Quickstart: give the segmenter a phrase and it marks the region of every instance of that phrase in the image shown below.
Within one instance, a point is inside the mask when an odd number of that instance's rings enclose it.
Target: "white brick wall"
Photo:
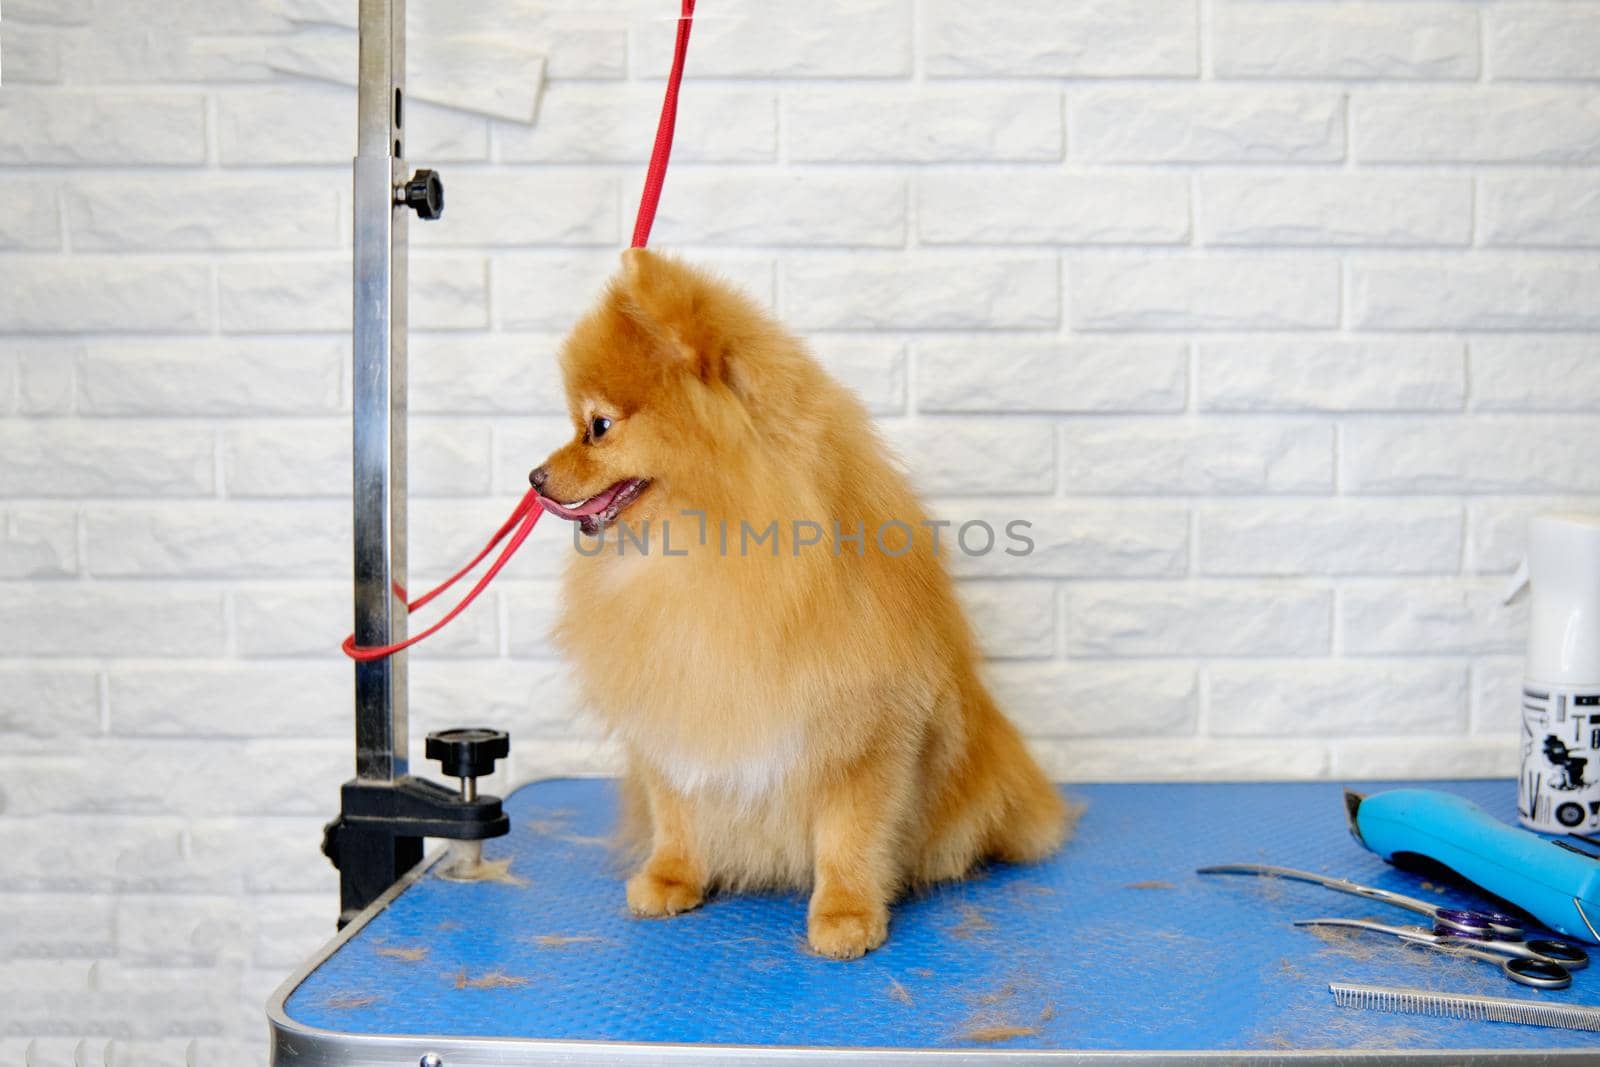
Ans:
[[[805,4],[709,4],[696,31],[657,243],[713,265],[774,306],[867,402],[944,518],[1031,521],[1035,554],[955,559],[997,691],[1058,774],[1073,777],[1506,774],[1511,768],[1525,608],[1498,602],[1532,512],[1600,506],[1600,0],[1013,0],[834,0]],[[347,623],[351,90],[281,72],[345,48],[353,6],[341,0],[5,0],[0,128],[0,763],[0,1062],[249,1064],[263,1059],[261,1000],[331,928],[336,884],[316,845],[349,766],[349,670],[335,650]],[[565,433],[552,352],[628,233],[670,51],[670,5],[652,0],[500,0],[474,15],[503,40],[491,70],[521,50],[546,61],[532,126],[482,113],[526,106],[538,64],[514,85],[444,84],[408,109],[408,156],[445,172],[450,208],[442,223],[413,226],[413,562],[416,584],[454,568],[502,517],[530,465]],[[541,531],[495,591],[413,663],[413,730],[478,720],[507,725],[520,741],[500,783],[609,766],[545,637],[565,531]]]

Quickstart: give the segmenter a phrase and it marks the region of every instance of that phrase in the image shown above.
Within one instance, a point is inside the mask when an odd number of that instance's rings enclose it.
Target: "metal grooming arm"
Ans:
[[[405,639],[407,626],[403,589],[407,581],[406,523],[407,212],[396,206],[394,190],[406,180],[403,152],[405,0],[361,0],[359,30],[358,153],[354,162],[354,341],[353,408],[354,598],[356,642],[362,646],[386,645]],[[408,772],[406,655],[402,653],[355,667],[357,777],[386,782]]]
[[[358,647],[385,646],[405,639],[407,628],[406,468],[407,228],[409,211],[436,220],[443,211],[443,186],[435,172],[421,169],[408,179],[405,158],[405,0],[359,0],[358,152],[354,161],[354,357],[353,379],[354,633]],[[480,841],[509,831],[498,797],[477,794],[476,780],[509,752],[506,734],[490,730],[451,730],[428,736],[428,756],[446,761],[446,771],[462,779],[459,792],[408,774],[407,661],[404,651],[355,666],[356,777],[343,785],[341,815],[326,826],[323,849],[341,873],[341,927],[422,859],[424,836]]]

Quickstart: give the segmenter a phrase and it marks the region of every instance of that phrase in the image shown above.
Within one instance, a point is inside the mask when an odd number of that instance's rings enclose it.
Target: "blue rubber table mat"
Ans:
[[[1357,844],[1346,831],[1341,784],[1152,784],[1063,786],[1083,811],[1076,833],[1056,859],[1035,867],[993,866],[971,880],[926,891],[895,907],[888,944],[858,961],[838,962],[812,956],[805,946],[803,895],[718,896],[693,913],[662,920],[633,919],[624,907],[623,876],[606,844],[616,808],[613,782],[551,779],[521,787],[506,802],[513,833],[485,844],[485,861],[505,865],[505,880],[464,883],[423,874],[308,976],[287,998],[286,1015],[297,1024],[346,1033],[826,1047],[1120,1050],[1470,1049],[1600,1049],[1600,1034],[1335,1008],[1326,985],[1331,979],[1522,998],[1549,1003],[1600,1003],[1600,967],[1578,973],[1570,990],[1536,992],[1506,981],[1497,968],[1360,934],[1326,938],[1289,925],[1296,918],[1350,915],[1409,925],[1418,916],[1312,885],[1251,877],[1194,875],[1195,866],[1253,861],[1302,868],[1459,905],[1483,905],[1484,897],[1391,867]],[[1512,782],[1357,783],[1360,792],[1421,783],[1461,793],[1509,822],[1516,792]]]

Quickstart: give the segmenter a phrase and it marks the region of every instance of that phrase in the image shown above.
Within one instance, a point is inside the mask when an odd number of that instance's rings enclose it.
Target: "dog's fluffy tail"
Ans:
[[[981,743],[993,768],[994,794],[988,802],[999,815],[992,823],[984,849],[985,857],[1020,863],[1037,862],[1057,851],[1071,828],[1068,808],[1060,794],[1033,757],[1015,726],[1002,714],[987,691],[978,682],[976,698],[978,706],[969,720],[983,739]]]
[[[912,878],[916,882],[932,882],[964,877],[974,865],[986,859],[1031,863],[1051,855],[1066,839],[1072,820],[1068,807],[1026,747],[1026,743],[973,672],[956,682],[962,715],[961,750],[950,765],[931,808],[924,850]]]

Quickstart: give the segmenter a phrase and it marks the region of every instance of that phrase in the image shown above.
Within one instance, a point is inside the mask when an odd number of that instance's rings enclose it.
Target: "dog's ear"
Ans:
[[[673,259],[642,248],[629,248],[622,253],[622,269],[617,285],[625,310],[646,332],[656,338],[666,357],[680,361],[686,369],[706,381],[723,376],[725,372],[725,346],[716,329],[715,295],[711,284],[693,269]]]

